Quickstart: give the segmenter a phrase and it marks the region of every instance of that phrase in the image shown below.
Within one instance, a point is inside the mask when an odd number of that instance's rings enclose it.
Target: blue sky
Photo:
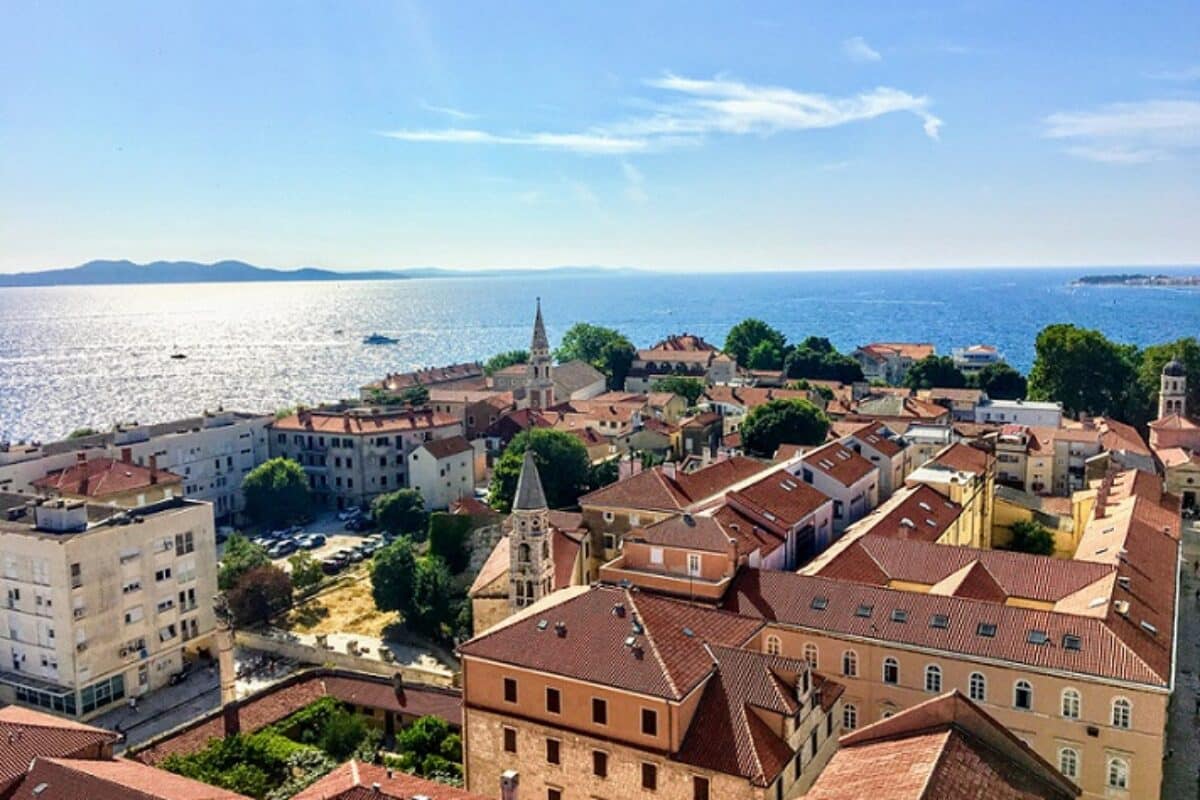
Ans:
[[[1200,3],[1129,4],[1124,2],[744,3],[315,3],[9,3],[0,32],[0,272],[66,266],[93,258],[245,260],[264,265],[358,268],[602,265],[688,270],[1083,264],[1200,263]]]

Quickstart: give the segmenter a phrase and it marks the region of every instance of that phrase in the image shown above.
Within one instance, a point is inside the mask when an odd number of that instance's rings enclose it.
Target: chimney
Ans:
[[[738,541],[733,537],[729,537],[727,541],[727,556],[729,560],[732,571],[736,571],[738,560]]]
[[[503,772],[501,776],[501,800],[518,800],[519,772],[510,769]]]
[[[224,704],[222,708],[222,714],[224,726],[224,732],[226,737],[237,735],[240,731],[240,718],[238,704],[235,702]]]
[[[128,464],[132,463],[132,448],[126,447],[121,449],[121,459],[122,463]]]
[[[149,456],[150,484],[155,486],[158,482],[158,477],[157,456],[153,454]]]
[[[77,455],[77,466],[80,467],[81,477],[79,485],[79,495],[87,496],[89,489],[89,474],[87,466],[87,454],[80,451]]]
[[[676,463],[673,461],[665,461],[662,466],[662,471],[664,476],[672,480],[676,479]]]

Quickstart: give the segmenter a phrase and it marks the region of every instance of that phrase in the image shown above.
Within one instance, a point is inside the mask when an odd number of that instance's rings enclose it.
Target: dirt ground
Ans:
[[[371,594],[370,580],[363,570],[356,580],[311,599],[297,608],[289,615],[288,628],[296,632],[311,634],[350,633],[379,638],[383,638],[385,628],[399,620],[399,614],[395,612],[381,612],[376,609]]]

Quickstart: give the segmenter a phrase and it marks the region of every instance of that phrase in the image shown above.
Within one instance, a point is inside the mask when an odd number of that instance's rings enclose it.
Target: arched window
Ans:
[[[1058,750],[1059,767],[1059,771],[1066,777],[1073,779],[1077,778],[1079,773],[1079,752],[1073,748],[1067,747],[1063,747]]]
[[[940,693],[942,686],[942,672],[939,666],[935,665],[927,665],[925,669],[925,691],[932,693]]]
[[[531,553],[530,546],[526,543],[521,543],[518,549],[518,561],[521,563],[527,563],[530,561]]]
[[[986,678],[982,673],[974,672],[969,677],[969,696],[971,700],[978,702],[986,702]]]
[[[548,540],[544,540],[542,544],[542,557],[547,559],[550,557],[549,546]]]
[[[1014,697],[1013,704],[1015,708],[1022,710],[1032,710],[1033,690],[1031,685],[1028,681],[1022,680],[1018,680],[1014,687]]]
[[[1128,762],[1121,758],[1116,757],[1112,757],[1108,760],[1107,771],[1107,787],[1115,789],[1127,789],[1129,780],[1129,769]]]
[[[884,659],[883,664],[883,682],[894,685],[899,683],[899,665],[895,658],[889,657]]]
[[[1112,705],[1112,725],[1118,728],[1129,729],[1131,725],[1131,704],[1129,700],[1121,697],[1114,699]]]
[[[1064,718],[1073,719],[1078,719],[1080,716],[1080,707],[1081,701],[1080,694],[1076,689],[1068,688],[1063,690],[1061,697],[1061,714]]]
[[[818,649],[816,645],[810,642],[805,644],[803,650],[804,659],[812,669],[818,669]]]
[[[768,635],[766,638],[766,651],[768,655],[778,656],[781,652],[781,641],[779,637],[774,635]]]
[[[842,659],[842,675],[849,677],[857,677],[857,653],[853,650],[848,650],[843,652]]]
[[[854,730],[857,726],[857,707],[853,704],[845,704],[843,707],[843,728],[846,730]]]

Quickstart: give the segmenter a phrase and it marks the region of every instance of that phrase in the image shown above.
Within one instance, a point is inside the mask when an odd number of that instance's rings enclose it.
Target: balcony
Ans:
[[[717,580],[627,564],[625,553],[600,566],[600,581],[610,583],[637,586],[650,590],[682,597],[716,601],[723,597],[732,580],[732,575],[723,577]]]

